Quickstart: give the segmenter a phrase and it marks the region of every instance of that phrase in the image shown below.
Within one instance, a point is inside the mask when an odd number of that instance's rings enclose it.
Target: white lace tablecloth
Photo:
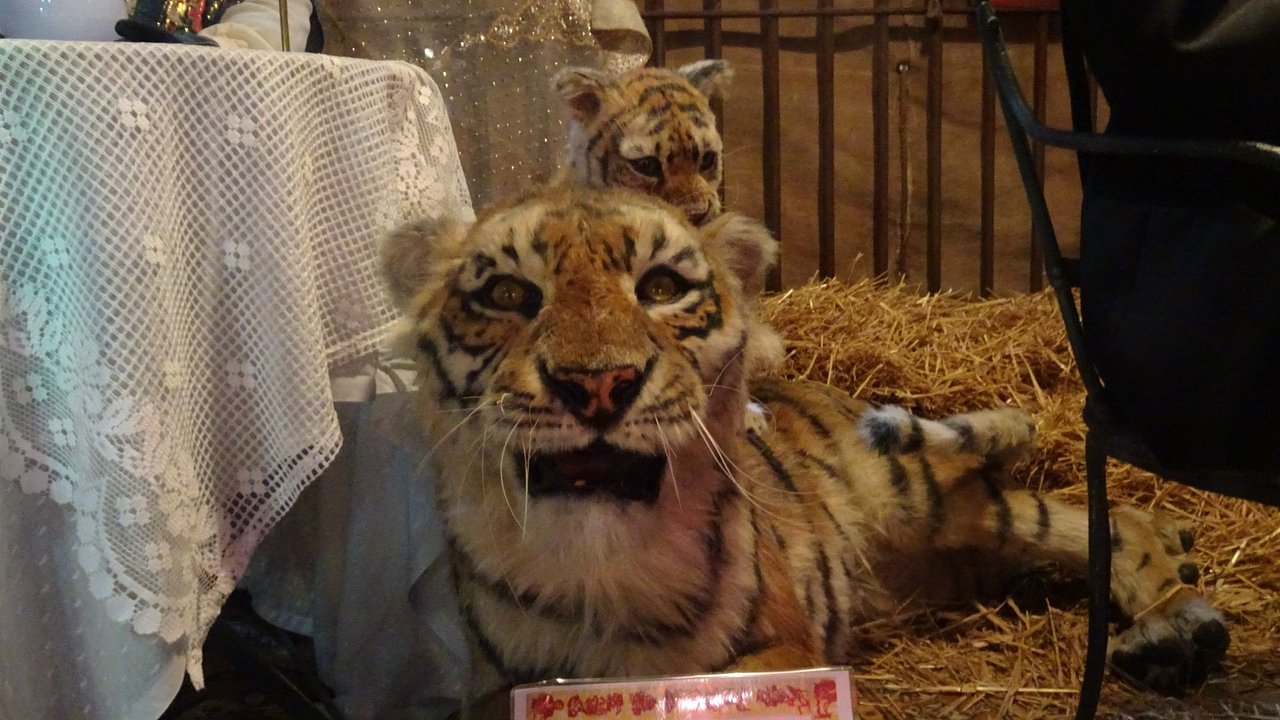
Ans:
[[[430,77],[411,65],[308,55],[181,46],[0,40],[0,720],[155,718],[171,699],[186,669],[200,682],[200,642],[261,538],[336,454],[341,443],[330,380],[331,369],[374,351],[395,320],[374,268],[377,235],[409,217],[456,208],[469,213],[469,200],[444,106]]]

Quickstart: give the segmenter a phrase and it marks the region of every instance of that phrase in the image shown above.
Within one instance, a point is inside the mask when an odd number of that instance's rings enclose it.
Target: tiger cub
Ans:
[[[746,316],[753,303],[743,295],[775,257],[776,243],[759,223],[729,212],[697,228],[671,205],[631,191],[560,187],[543,189],[487,210],[472,224],[446,219],[427,219],[399,229],[383,246],[383,267],[419,351],[421,416],[430,445],[461,613],[473,646],[473,695],[496,697],[513,684],[559,677],[638,676],[789,668],[850,661],[860,626],[926,596],[963,597],[976,590],[970,579],[1051,560],[1077,572],[1087,567],[1085,511],[1029,490],[1001,485],[999,474],[1032,442],[1033,423],[1021,410],[999,409],[928,421],[894,408],[874,408],[824,384],[759,380],[748,387],[743,360],[762,325]],[[1133,623],[1113,641],[1113,660],[1135,677],[1164,690],[1201,680],[1229,643],[1221,615],[1189,585],[1186,531],[1136,508],[1114,509],[1113,597]],[[743,416],[750,397],[766,406],[774,421],[762,432],[747,429]],[[965,557],[980,563],[972,575],[953,571]]]
[[[590,68],[570,67],[555,75],[554,86],[570,111],[570,135],[567,151],[568,171],[574,181],[589,187],[625,187],[656,195],[681,209],[695,226],[713,218],[722,211],[719,193],[722,177],[722,142],[708,100],[723,94],[732,76],[732,69],[722,60],[703,60],[674,69],[643,68],[616,76]]]
[[[712,97],[722,97],[734,73],[724,60],[705,60],[674,68],[643,68],[616,76],[592,68],[570,67],[557,74],[553,84],[571,113],[566,168],[555,182],[571,182],[594,188],[630,188],[659,197],[678,207],[695,226],[721,214],[722,140],[708,102]],[[784,356],[783,344],[763,326],[747,360],[749,376],[764,374],[779,366]],[[747,416],[755,428],[763,429],[769,420],[763,413]],[[757,298],[764,290],[763,277],[758,285],[745,288],[748,297]]]

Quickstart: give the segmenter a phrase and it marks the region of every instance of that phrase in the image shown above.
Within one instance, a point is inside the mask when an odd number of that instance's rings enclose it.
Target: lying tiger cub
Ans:
[[[1029,446],[1034,425],[1020,410],[999,409],[928,421],[892,407],[875,408],[822,384],[765,380],[747,387],[743,360],[766,327],[745,316],[744,285],[755,285],[775,254],[775,242],[759,224],[730,212],[696,230],[677,209],[651,196],[628,191],[552,188],[491,208],[471,226],[449,219],[420,221],[398,230],[384,246],[383,267],[420,351],[420,414],[431,445],[461,610],[473,642],[475,693],[556,677],[637,676],[800,667],[848,661],[861,623],[888,615],[909,599],[971,593],[957,559],[980,556],[983,576],[1048,560],[1082,571],[1087,560],[1084,510],[1026,490],[1001,487],[994,475]],[[1115,509],[1114,601],[1134,622],[1113,643],[1113,660],[1153,686],[1170,689],[1201,679],[1229,642],[1220,614],[1189,586],[1186,532],[1134,507]],[[763,433],[744,429],[752,397],[773,416]]]

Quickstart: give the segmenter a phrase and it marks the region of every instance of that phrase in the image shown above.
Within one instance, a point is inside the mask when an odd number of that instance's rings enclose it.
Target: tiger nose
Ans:
[[[542,370],[543,380],[549,391],[563,403],[568,410],[585,423],[598,429],[604,429],[615,423],[626,411],[638,396],[644,384],[646,374],[642,369],[634,366],[625,366],[604,370]]]

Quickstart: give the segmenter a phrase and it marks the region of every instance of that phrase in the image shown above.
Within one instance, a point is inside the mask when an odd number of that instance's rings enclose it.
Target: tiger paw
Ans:
[[[1181,583],[1192,586],[1198,585],[1201,571],[1188,555],[1194,545],[1194,537],[1188,523],[1163,510],[1147,511],[1129,506],[1122,506],[1114,510],[1121,523],[1128,522],[1130,527],[1147,526],[1154,533],[1157,543],[1153,545],[1138,543],[1139,547],[1131,548],[1131,554],[1136,555],[1140,551],[1152,554],[1162,552],[1168,559],[1168,565],[1174,572]],[[1138,557],[1134,574],[1146,572],[1149,577],[1159,577],[1160,572],[1153,574],[1147,568],[1163,567],[1166,563],[1158,563],[1154,566],[1149,566],[1151,555]],[[1133,533],[1126,531],[1123,536],[1133,540]],[[1160,587],[1170,584],[1165,578],[1160,578],[1164,581]]]
[[[1026,412],[1015,408],[991,409],[953,415],[941,421],[928,420],[914,415],[901,406],[885,405],[867,410],[859,420],[859,433],[868,446],[882,454],[939,451],[970,454],[1004,464],[1023,456],[1031,447],[1035,432],[1035,422]]]
[[[732,672],[768,672],[809,668],[823,665],[823,659],[813,650],[789,643],[769,646],[757,652],[738,658],[728,670]]]
[[[772,423],[767,408],[763,405],[754,401],[747,403],[744,419],[745,429],[757,435],[763,435],[769,431]]]
[[[1191,551],[1194,545],[1194,537],[1189,523],[1174,516],[1169,512],[1157,509],[1151,515],[1151,524],[1164,546],[1166,553],[1172,556],[1182,556]]]
[[[1222,615],[1197,593],[1189,588],[1182,588],[1160,606],[1141,616],[1112,641],[1110,654],[1113,667],[1121,674],[1142,685],[1161,692],[1173,694],[1203,681],[1210,670],[1217,666],[1224,656],[1230,640]]]

